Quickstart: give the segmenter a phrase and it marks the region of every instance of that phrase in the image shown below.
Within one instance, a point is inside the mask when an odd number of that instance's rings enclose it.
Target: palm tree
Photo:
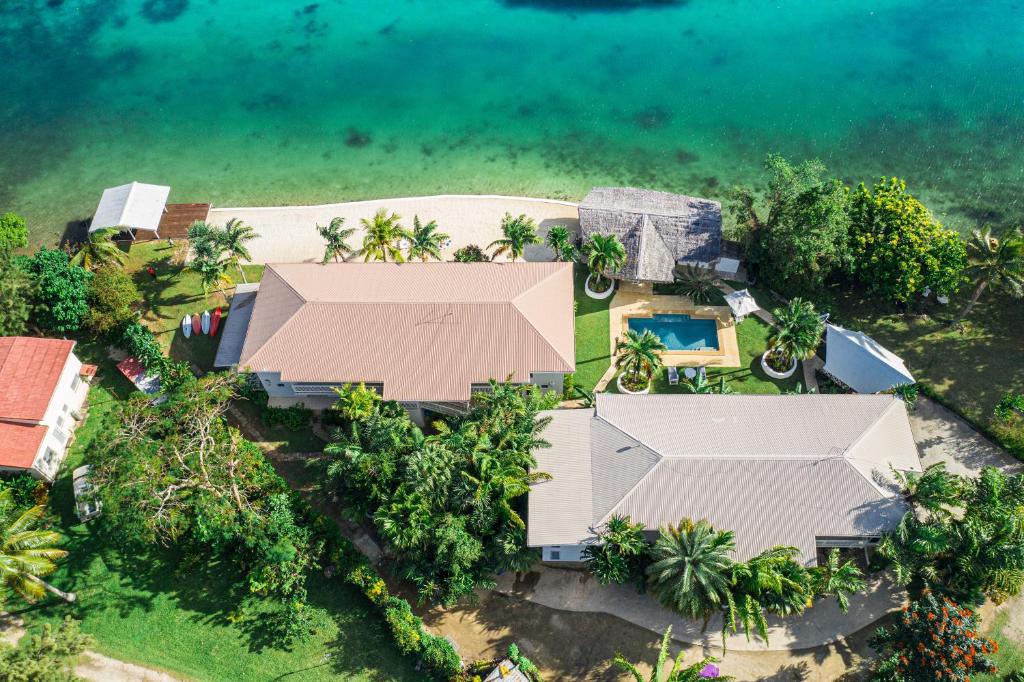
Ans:
[[[731,572],[734,563],[729,555],[736,549],[732,531],[717,531],[705,520],[696,522],[683,518],[676,527],[663,528],[652,550],[653,563],[647,569],[651,590],[662,604],[686,617],[704,620],[705,627],[713,614],[723,609],[731,598]]]
[[[1024,297],[1024,240],[1020,228],[1006,229],[998,238],[992,236],[990,228],[986,227],[983,231],[975,229],[967,242],[968,266],[964,272],[974,283],[973,293],[952,324],[958,326],[970,312],[986,288],[990,287],[1001,290],[1016,298]]]
[[[245,244],[259,237],[253,228],[236,218],[230,220],[222,231],[218,231],[217,235],[220,245],[227,257],[227,263],[236,267],[242,276],[243,282],[248,282],[240,262],[242,260],[251,262],[251,255]]]
[[[438,226],[436,221],[431,221],[425,225],[421,225],[418,216],[414,215],[414,225],[409,239],[408,260],[418,258],[425,263],[431,258],[438,261],[442,260],[440,252],[450,240],[450,236],[445,233],[438,232]]]
[[[507,252],[512,262],[523,255],[525,248],[530,245],[541,243],[534,220],[523,214],[514,218],[510,213],[506,213],[503,219],[501,228],[503,234],[503,238],[490,243],[487,248],[496,247],[491,259]]]
[[[68,602],[74,602],[77,596],[73,593],[65,593],[40,578],[53,573],[57,567],[55,562],[67,556],[67,552],[56,547],[61,537],[56,531],[38,529],[44,514],[44,506],[36,506],[19,512],[13,498],[12,489],[5,489],[0,494],[0,579],[5,586],[30,602],[34,602],[49,592]]]
[[[387,262],[389,258],[395,262],[404,262],[400,242],[410,238],[410,234],[399,225],[400,216],[394,213],[389,214],[386,208],[380,208],[372,219],[361,219],[361,223],[365,231],[361,252],[364,256],[364,261],[377,260]]]
[[[129,257],[111,240],[121,231],[116,228],[104,228],[89,233],[87,241],[80,245],[79,249],[70,260],[70,264],[80,266],[87,270],[93,271],[105,266],[112,266],[121,267]]]
[[[209,289],[214,288],[222,292],[224,286],[230,286],[232,282],[226,271],[228,261],[205,258],[194,258],[187,266],[188,269],[198,274],[204,291],[204,301],[208,301]]]
[[[793,559],[799,554],[798,548],[786,546],[777,546],[766,550],[745,562],[742,569],[736,573],[734,580],[738,593],[753,595],[768,612],[783,616],[804,612],[812,595],[810,573]]]
[[[781,360],[785,369],[795,360],[803,360],[813,355],[822,338],[825,325],[812,302],[795,297],[785,308],[776,308],[773,312],[777,327],[769,342],[772,349],[772,354]]]
[[[833,548],[827,555],[826,562],[810,569],[812,584],[812,590],[815,596],[835,596],[842,611],[847,613],[849,605],[849,595],[864,590],[866,586],[861,570],[851,561],[840,562],[840,552],[838,548]]]
[[[620,270],[626,261],[626,253],[624,247],[616,235],[592,234],[584,247],[584,251],[591,274],[595,276],[595,285],[602,283],[606,272]]]
[[[645,330],[642,334],[630,328],[618,342],[615,349],[617,354],[616,366],[635,379],[642,376],[649,382],[654,373],[663,365],[659,353],[668,350],[658,336],[649,330]]]
[[[681,667],[685,651],[681,651],[675,659],[667,677],[662,676],[666,663],[670,657],[668,652],[672,627],[668,626],[662,638],[658,658],[648,682],[681,682],[726,681],[734,678],[718,675],[717,667],[712,664],[719,662],[717,658],[710,656],[705,657],[698,662],[685,668]],[[617,653],[612,663],[625,672],[630,673],[637,682],[646,682],[636,666]]]
[[[673,288],[676,294],[687,297],[694,303],[700,305],[709,305],[720,293],[715,283],[714,271],[710,269],[687,264],[678,268],[674,274],[675,280]]]
[[[551,226],[546,238],[546,244],[554,252],[556,261],[563,262],[563,261],[570,262],[575,261],[577,255],[575,246],[573,244],[573,234],[568,228],[563,225]]]
[[[900,492],[911,508],[917,510],[921,516],[948,519],[953,515],[952,506],[956,506],[961,490],[961,485],[959,477],[948,472],[945,467],[945,463],[940,461],[930,465],[921,472],[892,470],[892,474],[901,488]]]
[[[356,230],[352,228],[343,228],[344,218],[340,217],[334,217],[327,226],[316,225],[316,228],[321,237],[327,242],[321,264],[325,264],[332,259],[336,262],[353,254],[354,250],[348,245],[347,241]]]

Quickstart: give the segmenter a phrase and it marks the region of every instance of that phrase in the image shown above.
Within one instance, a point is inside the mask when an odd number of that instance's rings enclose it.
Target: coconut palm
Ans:
[[[105,266],[122,267],[128,257],[112,240],[121,230],[114,228],[105,228],[89,233],[87,241],[80,245],[78,250],[70,260],[70,264],[80,266],[87,270],[93,271]]]
[[[344,218],[340,217],[334,217],[327,226],[316,225],[317,232],[326,241],[325,252],[320,264],[325,264],[332,259],[336,262],[349,256],[356,252],[348,245],[347,241],[356,230],[352,228],[343,228]]]
[[[389,214],[386,208],[380,208],[372,219],[360,219],[365,232],[362,249],[360,253],[364,255],[364,261],[377,260],[387,262],[389,258],[395,262],[404,262],[401,241],[410,239],[410,235],[399,223],[400,216],[394,213]]]
[[[433,220],[422,226],[420,222],[418,216],[414,215],[414,225],[409,239],[408,260],[419,258],[423,263],[432,258],[441,261],[441,250],[450,240],[450,236],[445,233],[439,232],[437,223]]]
[[[205,257],[193,259],[186,267],[199,275],[204,293],[204,301],[208,301],[210,289],[215,288],[222,293],[224,286],[229,286],[233,283],[227,273],[227,260],[216,260]]]
[[[219,228],[204,221],[194,221],[188,230],[188,240],[193,260],[221,260],[224,255],[223,241],[218,237]]]
[[[668,625],[662,639],[657,660],[648,682],[675,682],[726,681],[734,678],[719,675],[717,667],[712,665],[720,660],[709,655],[691,666],[681,668],[685,650],[679,653],[673,663],[667,677],[663,676],[665,666],[669,659],[669,646],[672,628]],[[637,667],[631,663],[620,654],[616,654],[612,663],[622,670],[632,675],[636,682],[646,682]]]
[[[811,577],[808,570],[794,560],[799,554],[797,547],[777,546],[766,550],[742,564],[742,568],[734,574],[735,592],[754,595],[767,612],[782,616],[786,616],[803,612],[812,597]]]
[[[705,627],[713,614],[723,609],[731,598],[731,577],[733,562],[729,555],[736,549],[732,531],[716,531],[705,519],[697,522],[684,518],[678,525],[661,529],[659,537],[652,550],[653,563],[647,568],[651,591],[662,604],[686,617],[704,620]]]
[[[606,277],[605,272],[620,270],[626,261],[626,253],[624,247],[616,235],[592,234],[583,248],[591,274],[595,277],[595,284],[601,284]]]
[[[687,297],[694,303],[700,305],[709,305],[720,293],[715,283],[714,271],[710,269],[687,264],[678,268],[674,274],[675,281],[673,288],[676,294]]]
[[[577,254],[576,249],[573,243],[573,233],[566,227],[562,225],[551,226],[546,238],[546,243],[550,249],[554,252],[556,261],[563,262],[571,262],[576,260]]]
[[[946,470],[945,463],[940,461],[930,465],[921,472],[892,470],[893,476],[899,485],[904,499],[923,517],[950,518],[954,513],[951,505],[955,505],[961,490],[960,479]]]
[[[866,586],[861,570],[851,561],[840,562],[840,549],[834,548],[827,554],[825,562],[809,569],[812,583],[812,591],[816,597],[825,596],[835,596],[841,609],[845,614],[848,610],[850,594],[863,591]]]
[[[226,263],[237,268],[242,277],[243,282],[247,282],[244,270],[241,265],[242,260],[250,262],[252,258],[245,244],[259,237],[252,227],[236,218],[230,220],[223,230],[217,232],[217,238],[226,257]]]
[[[974,288],[971,296],[954,321],[953,325],[959,325],[970,312],[986,288],[1002,291],[1016,298],[1024,297],[1024,236],[1019,228],[1007,229],[998,237],[993,237],[990,228],[986,227],[983,231],[975,229],[967,242],[968,266],[963,273],[973,280]]]
[[[524,214],[514,218],[510,213],[506,213],[501,226],[503,237],[490,243],[487,248],[495,248],[491,258],[507,253],[513,263],[523,255],[525,248],[530,245],[541,243],[534,220]]]
[[[782,360],[787,367],[794,359],[803,360],[813,355],[823,336],[825,325],[812,302],[795,297],[785,308],[776,308],[773,312],[777,326],[769,342],[773,353]]]
[[[649,382],[654,373],[663,365],[659,353],[668,349],[658,336],[649,330],[644,330],[642,334],[630,329],[625,332],[624,336],[616,345],[616,366],[635,379],[642,376]]]
[[[0,494],[0,579],[5,587],[23,597],[26,601],[33,602],[44,596],[47,591],[69,602],[76,601],[75,593],[66,593],[44,581],[41,577],[53,573],[57,568],[56,561],[66,556],[67,552],[56,547],[61,535],[54,531],[39,529],[44,513],[44,506],[36,506],[20,512],[14,501],[11,489],[5,489]]]

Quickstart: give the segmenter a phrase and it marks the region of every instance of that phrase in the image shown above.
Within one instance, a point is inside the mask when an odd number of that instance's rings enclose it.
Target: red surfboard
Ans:
[[[218,330],[221,317],[222,313],[220,307],[217,307],[214,311],[211,317],[210,336],[215,336]]]
[[[192,319],[192,323],[193,333],[197,336],[201,334],[201,319],[199,314],[193,314]]]

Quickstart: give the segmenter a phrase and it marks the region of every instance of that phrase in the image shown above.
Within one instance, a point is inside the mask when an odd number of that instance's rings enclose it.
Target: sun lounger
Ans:
[[[668,377],[670,385],[677,385],[679,381],[679,376],[678,369],[671,365],[668,369]]]

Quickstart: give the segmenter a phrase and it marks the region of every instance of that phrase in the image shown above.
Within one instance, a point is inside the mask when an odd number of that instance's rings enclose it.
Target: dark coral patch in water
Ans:
[[[665,107],[658,105],[648,107],[637,112],[632,117],[633,124],[644,130],[651,130],[663,128],[671,121],[672,115],[671,111]]]
[[[347,133],[345,142],[346,146],[354,148],[360,148],[371,144],[372,140],[368,133],[360,131],[355,128],[350,128]]]
[[[146,0],[141,9],[141,16],[151,23],[164,23],[172,21],[178,18],[188,7],[188,0]]]
[[[676,162],[682,165],[686,165],[694,163],[699,160],[699,156],[697,154],[681,148],[678,148],[675,153]]]

